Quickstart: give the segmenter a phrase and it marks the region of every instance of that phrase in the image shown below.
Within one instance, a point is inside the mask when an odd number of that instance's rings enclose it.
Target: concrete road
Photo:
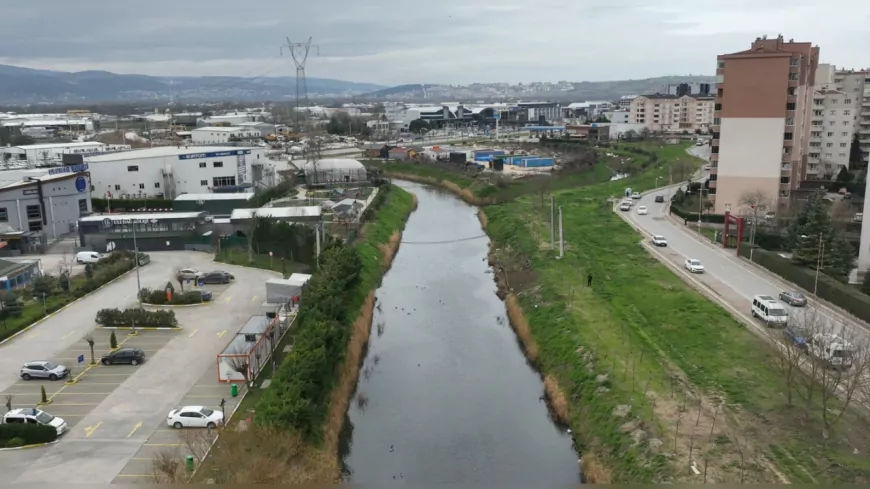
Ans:
[[[226,269],[237,277],[229,287],[216,291],[212,305],[174,309],[183,330],[175,332],[140,332],[138,336],[128,337],[124,331],[116,332],[119,342],[144,348],[150,357],[140,366],[95,366],[80,375],[80,384],[51,386],[54,397],[45,410],[66,418],[73,426],[60,442],[49,447],[27,450],[28,457],[22,461],[16,456],[0,458],[0,467],[9,482],[32,483],[67,482],[111,483],[122,473],[142,472],[144,467],[127,468],[135,460],[149,457],[142,449],[147,445],[170,445],[164,438],[154,441],[165,424],[165,415],[173,408],[186,404],[217,406],[223,396],[228,402],[228,413],[237,401],[229,396],[229,386],[217,383],[216,357],[251,315],[262,313],[266,279],[278,275],[271,272],[212,263],[210,255],[192,252],[152,253],[152,262],[141,270],[143,287],[164,285],[178,267],[192,267],[204,270]],[[134,273],[74,305],[0,348],[0,382],[3,390],[21,390],[22,401],[38,400],[18,378],[18,368],[25,360],[46,359],[72,363],[84,346],[82,337],[93,329],[96,310],[107,305],[122,307],[135,304],[136,277]],[[95,335],[99,348],[106,349],[109,332],[100,329]]]
[[[791,320],[822,322],[834,332],[842,335],[854,342],[867,340],[867,325],[844,311],[813,299],[810,294],[737,256],[734,249],[727,250],[698,234],[697,228],[668,217],[667,204],[677,187],[670,187],[649,192],[643,196],[638,205],[646,205],[649,215],[638,215],[635,207],[629,212],[619,212],[622,217],[644,232],[646,241],[653,235],[663,235],[668,241],[668,248],[658,248],[656,254],[659,259],[667,260],[682,268],[686,259],[699,259],[705,267],[705,273],[692,275],[695,280],[711,289],[732,307],[751,319],[750,308],[753,296],[759,294],[771,295],[776,298],[782,291],[800,291],[809,297],[809,307],[793,307],[786,305]],[[655,203],[654,198],[659,195],[664,197],[665,203]]]

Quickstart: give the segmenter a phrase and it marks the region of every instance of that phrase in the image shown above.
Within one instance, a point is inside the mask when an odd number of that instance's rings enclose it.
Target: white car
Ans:
[[[647,215],[648,211],[646,206],[639,206],[637,209],[637,214],[640,215]]]
[[[625,203],[621,203],[619,208],[621,212],[622,211],[625,212],[630,211],[631,207],[631,206]]]
[[[695,259],[687,259],[685,262],[685,268],[692,273],[704,273],[704,266],[699,260]]]
[[[635,193],[632,193],[631,198],[637,200],[637,199],[641,199],[641,194],[637,192],[633,192]]]
[[[664,236],[658,235],[654,235],[652,238],[652,243],[656,246],[662,247],[666,247],[667,245],[667,241]]]
[[[223,423],[223,412],[200,406],[185,406],[180,408],[170,411],[166,419],[168,426],[178,429],[189,427],[198,428],[215,428]]]
[[[183,279],[188,280],[196,279],[201,273],[198,269],[186,268],[178,271],[178,276],[181,276]]]
[[[34,408],[20,408],[11,410],[4,415],[2,419],[4,424],[10,424],[15,423],[20,424],[31,423],[40,424],[52,427],[56,429],[58,436],[62,435],[68,430],[68,426],[64,419],[52,415],[44,411]]]

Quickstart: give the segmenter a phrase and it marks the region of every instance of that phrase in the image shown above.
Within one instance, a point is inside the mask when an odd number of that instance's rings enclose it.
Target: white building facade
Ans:
[[[91,173],[94,196],[114,198],[133,198],[156,197],[172,199],[183,193],[207,193],[222,187],[249,187],[253,182],[253,167],[260,166],[259,170],[269,165],[263,148],[209,147],[157,147],[142,150],[85,158]]]
[[[15,160],[22,161],[39,162],[60,160],[63,154],[79,154],[86,155],[98,153],[103,153],[116,148],[100,142],[74,142],[70,143],[38,144],[0,148],[0,160],[5,161]],[[131,146],[126,146],[127,150]]]
[[[260,130],[252,127],[230,126],[232,127],[203,127],[191,130],[191,142],[202,144],[224,144],[240,140],[249,140],[261,137]]]
[[[714,98],[706,96],[685,95],[680,97],[665,94],[642,95],[631,100],[629,122],[633,124],[644,124],[649,131],[674,133],[684,131],[693,132],[700,130],[706,133],[712,124],[714,108]]]
[[[46,240],[52,240],[74,232],[78,219],[92,211],[90,186],[86,172],[72,170],[51,175],[42,175],[33,180],[22,180],[4,185],[0,190],[0,223],[20,231],[29,231],[42,233]]]

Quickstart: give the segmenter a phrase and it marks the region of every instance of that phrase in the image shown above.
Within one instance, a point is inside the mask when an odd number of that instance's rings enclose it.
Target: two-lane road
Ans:
[[[677,187],[671,187],[647,192],[637,205],[645,205],[648,210],[648,215],[638,215],[634,206],[630,212],[620,212],[621,216],[649,235],[645,237],[648,241],[651,235],[661,235],[667,239],[668,248],[659,248],[659,258],[667,259],[681,267],[688,258],[701,260],[706,272],[692,276],[715,291],[719,298],[749,318],[752,297],[761,293],[777,298],[782,291],[796,291],[800,289],[766,272],[759,270],[736,256],[735,249],[725,249],[697,236],[697,228],[676,223],[667,217],[668,203]],[[865,341],[869,338],[867,325],[843,312],[826,305],[816,305],[810,296],[808,307],[788,307],[790,319],[802,322],[813,320],[820,327],[833,328],[833,332],[840,334],[851,341]],[[655,196],[663,196],[665,203],[655,203]]]

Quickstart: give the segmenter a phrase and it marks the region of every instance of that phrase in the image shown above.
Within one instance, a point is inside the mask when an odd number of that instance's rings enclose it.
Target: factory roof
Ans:
[[[243,150],[251,150],[251,147],[219,146],[192,146],[188,147],[166,146],[155,147],[115,153],[103,155],[86,157],[86,161],[90,163],[107,162],[122,160],[128,160],[146,158],[177,156],[181,155]]]
[[[97,147],[106,146],[106,143],[96,142],[73,142],[69,143],[56,143],[38,144],[15,146],[13,147],[15,148],[27,150],[37,150],[58,149],[82,147]]]
[[[206,201],[231,200],[247,200],[253,197],[254,193],[195,193],[197,194],[190,193],[180,195],[173,200],[178,201],[197,201],[201,200]]]
[[[165,212],[161,213],[126,213],[112,214],[92,215],[79,219],[80,222],[101,222],[108,219],[114,222],[134,219],[139,220],[154,220],[177,219],[194,219],[206,216],[206,212]]]
[[[15,119],[4,121],[2,125],[5,127],[28,126],[33,126],[37,127],[46,126],[71,125],[85,125],[87,121],[86,119],[38,119],[34,120]]]
[[[296,206],[294,207],[281,207],[248,209],[234,209],[230,218],[232,220],[247,220],[256,217],[260,217],[278,219],[284,218],[319,217],[323,214],[320,206]]]
[[[34,180],[25,179],[19,180],[0,187],[0,189],[6,190],[17,187],[34,185],[38,179],[39,182],[48,182],[67,179],[75,176],[76,177],[82,174],[83,172],[68,173],[64,173],[52,175],[45,174],[32,177],[28,177]]]
[[[192,132],[200,131],[223,132],[233,132],[245,130],[245,127],[233,126],[203,126],[205,127],[200,127],[192,130]]]

